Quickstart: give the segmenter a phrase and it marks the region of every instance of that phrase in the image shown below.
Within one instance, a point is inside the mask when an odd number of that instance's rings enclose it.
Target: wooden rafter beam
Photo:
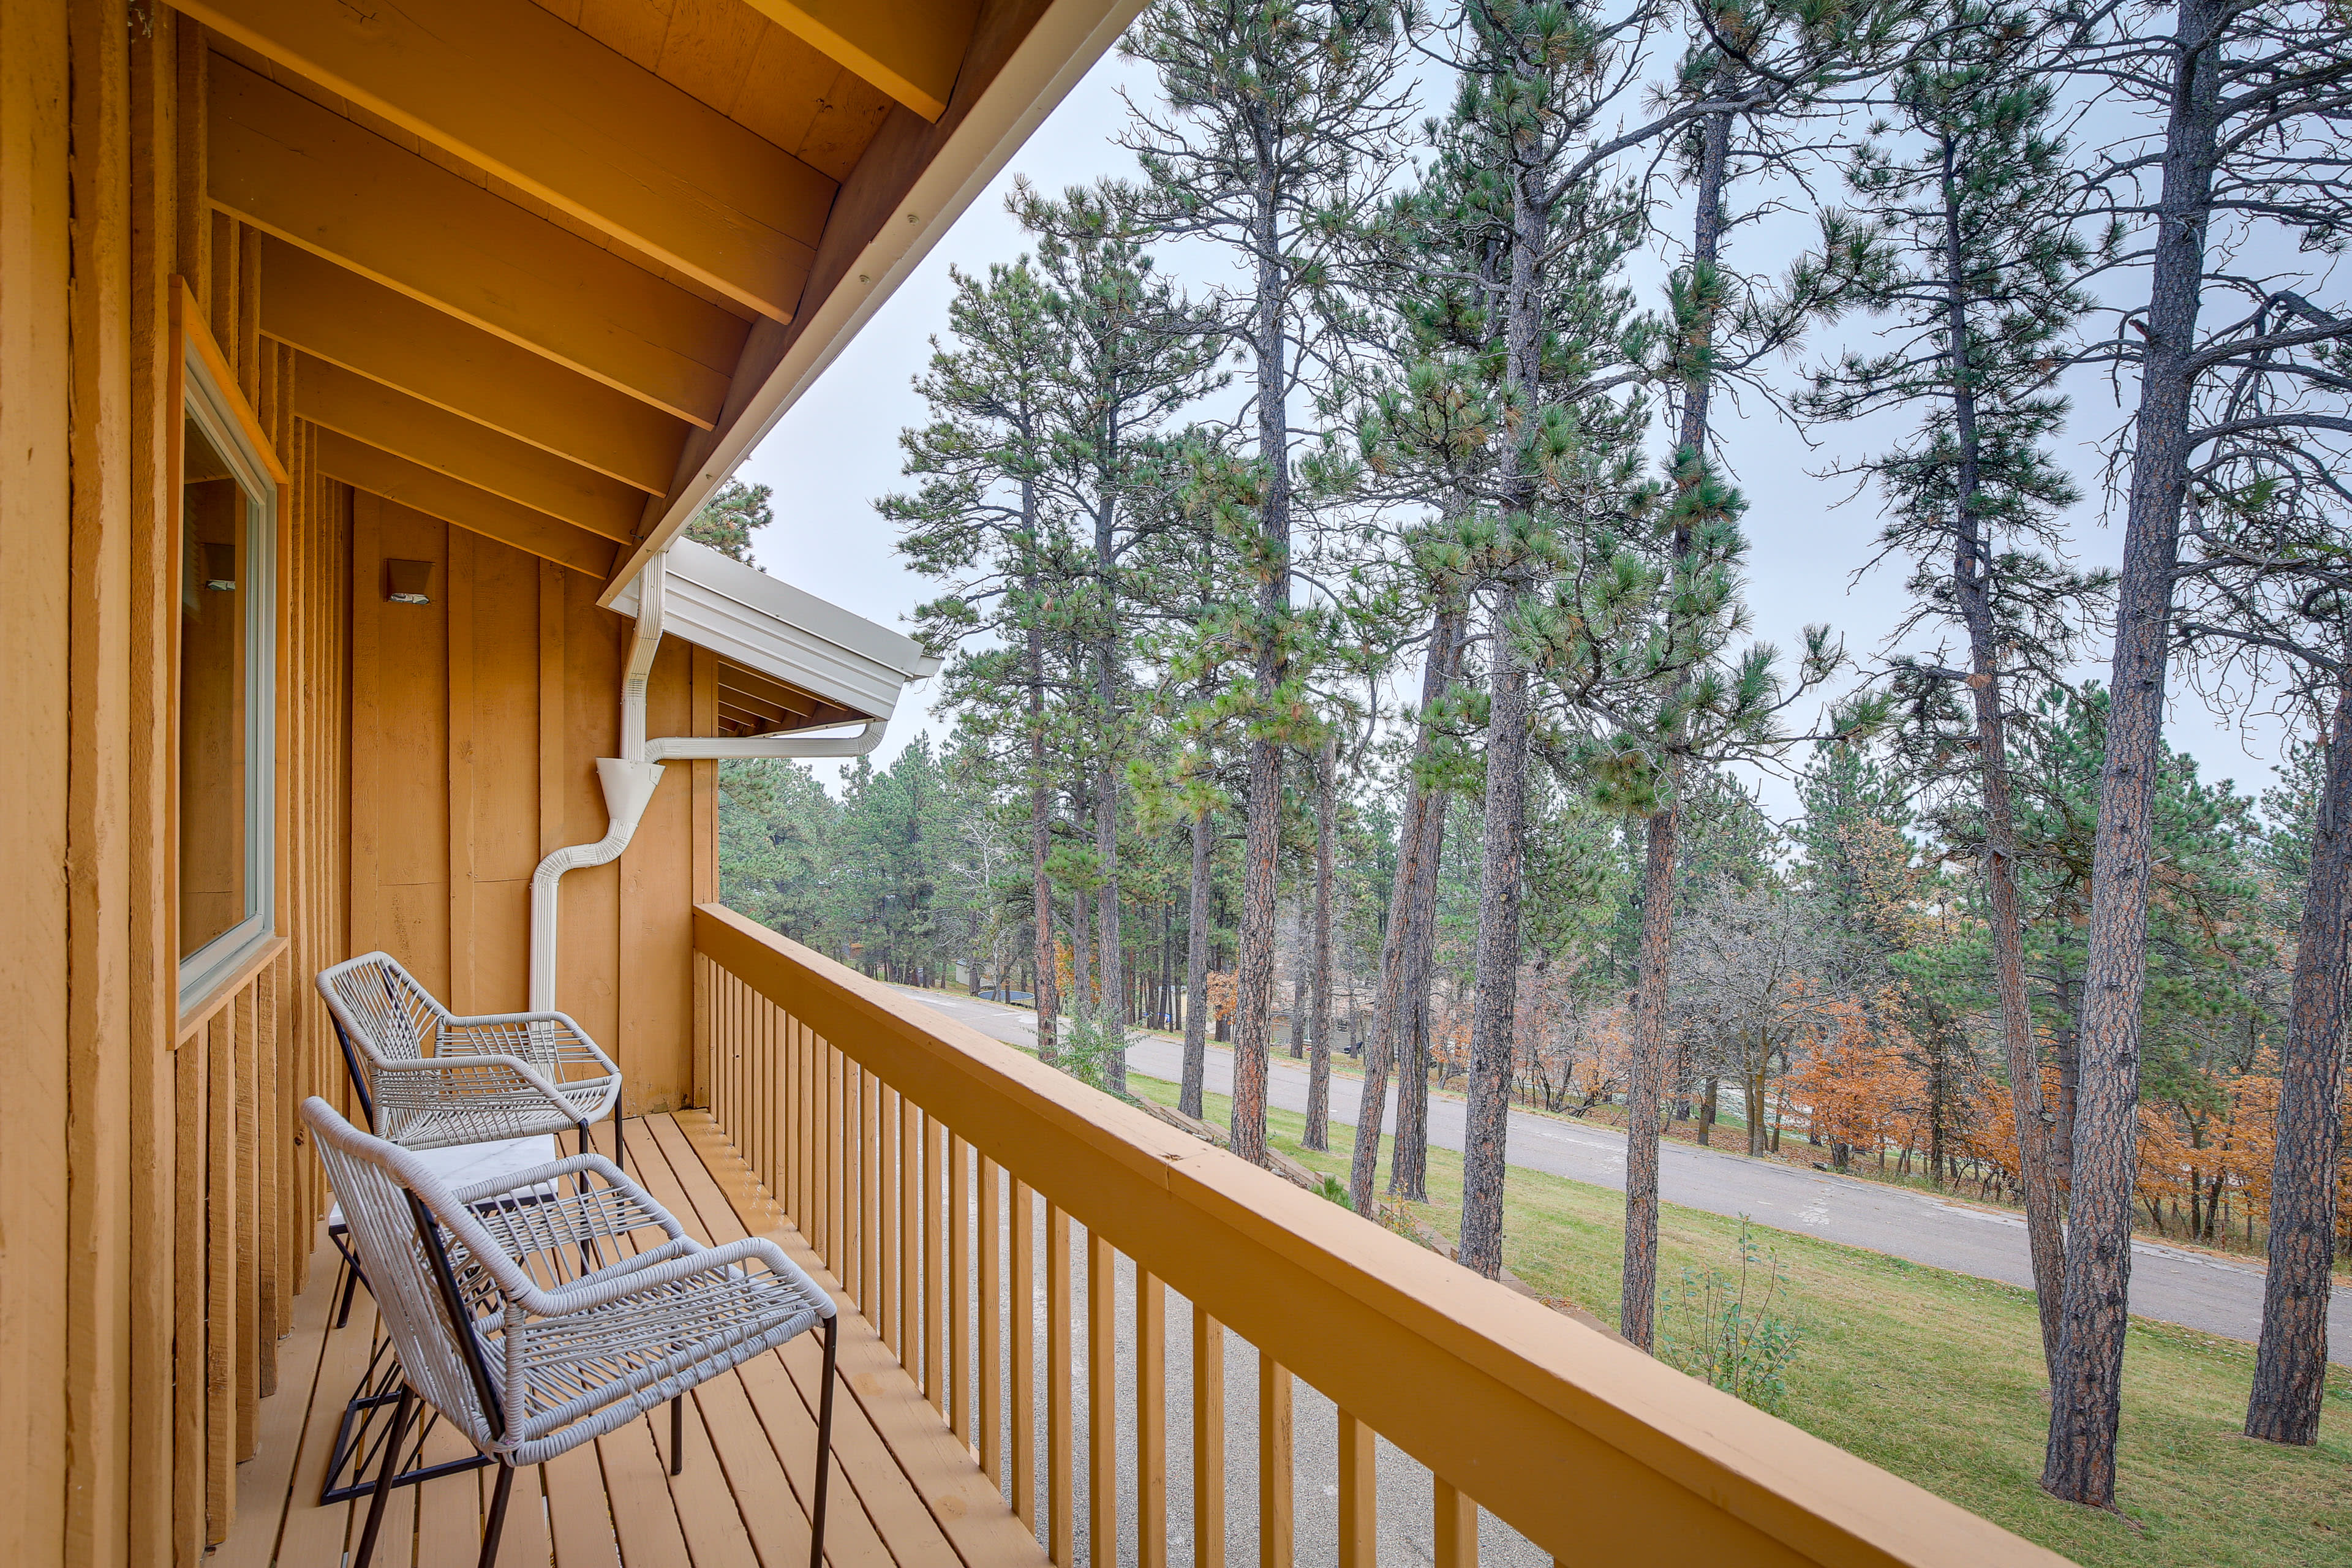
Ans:
[[[756,9],[923,118],[935,123],[944,114],[974,32],[980,8],[977,0],[749,0]]]
[[[645,507],[643,492],[339,366],[306,357],[299,363],[295,381],[295,412],[313,423],[622,543],[634,543],[634,531]]]
[[[211,60],[212,98],[208,162],[212,203],[254,226],[707,429],[719,414],[748,327],[740,318],[221,56]]]
[[[667,497],[598,598],[608,606],[635,581],[651,553],[666,547],[927,253],[1053,108],[1109,47],[1142,7],[1143,0],[1031,0],[992,11],[989,26],[975,29],[946,111],[932,125],[896,113],[887,120],[839,193],[800,311],[789,326],[761,320],[749,334],[719,421],[689,435]]]
[[[828,177],[529,0],[375,0],[365,7],[310,0],[186,0],[181,9],[253,50],[768,317],[791,319],[835,189]],[[857,0],[848,10],[893,18],[901,7]]]
[[[688,426],[660,410],[302,249],[272,238],[263,247],[262,332],[314,358],[393,386],[419,399],[654,495],[662,494],[672,475]]]
[[[617,551],[612,542],[576,527],[388,452],[331,431],[319,431],[315,456],[320,471],[355,488],[583,574],[607,575]]]

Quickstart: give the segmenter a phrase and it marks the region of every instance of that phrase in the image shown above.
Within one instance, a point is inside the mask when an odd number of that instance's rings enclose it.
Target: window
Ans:
[[[224,392],[210,347],[191,325],[184,347],[177,720],[177,901],[180,995],[183,1008],[202,998],[273,935],[275,545],[278,493],[272,462],[260,447],[241,402]]]

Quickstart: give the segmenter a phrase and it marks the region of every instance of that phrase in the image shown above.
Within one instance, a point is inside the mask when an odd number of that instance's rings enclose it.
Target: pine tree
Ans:
[[[1129,142],[1143,165],[1142,215],[1165,235],[1203,237],[1236,251],[1246,283],[1219,304],[1217,331],[1239,345],[1247,363],[1254,456],[1246,468],[1222,468],[1214,507],[1228,542],[1255,578],[1255,595],[1215,631],[1249,647],[1250,675],[1228,685],[1218,700],[1250,730],[1244,822],[1244,880],[1238,935],[1233,1149],[1247,1160],[1263,1162],[1274,962],[1276,855],[1282,809],[1284,750],[1320,739],[1301,711],[1299,659],[1304,640],[1292,604],[1295,412],[1316,352],[1332,336],[1339,266],[1349,233],[1369,212],[1389,172],[1395,132],[1409,112],[1409,89],[1397,69],[1402,39],[1388,5],[1375,0],[1159,0],[1122,39],[1121,51],[1156,69],[1166,109],[1132,108]]]
[[[2281,705],[2305,736],[2296,795],[2284,801],[2303,820],[2287,854],[2302,895],[2292,994],[2279,1067],[2277,1121],[2270,1175],[2270,1225],[2263,1322],[2244,1429],[2248,1436],[2296,1446],[2317,1442],[2325,1394],[2337,1217],[2347,943],[2352,943],[2352,552],[2329,490],[2271,479],[2232,497],[2190,531],[2194,560],[2180,630],[2185,649],[2212,677],[2238,676],[2282,693]]]
[[[2092,12],[2068,44],[2069,64],[2144,114],[2145,134],[2111,153],[2102,184],[2147,227],[2145,249],[2126,251],[2118,264],[2145,268],[2147,294],[2097,352],[2137,371],[2107,731],[2092,876],[2063,1319],[2042,1485],[2061,1500],[2113,1507],[2126,1336],[2156,797],[2182,519],[2193,492],[2243,488],[2263,470],[2322,475],[2343,462],[2325,447],[2352,429],[2343,394],[2341,346],[2352,340],[2352,313],[2315,304],[2287,280],[2247,276],[2237,259],[2252,251],[2327,253],[2352,238],[2352,201],[2329,158],[2310,152],[2338,140],[2352,76],[2352,17],[2331,6],[2252,6],[2235,0],[2181,0],[2166,11]],[[2207,303],[2237,305],[2202,321]]]
[[[773,523],[771,486],[748,483],[730,477],[688,521],[684,535],[748,565],[758,565],[750,552],[751,534]]]
[[[985,281],[957,273],[950,316],[950,349],[936,344],[928,373],[915,384],[930,407],[933,423],[901,434],[908,475],[921,481],[915,492],[884,498],[877,510],[901,528],[899,550],[920,572],[950,583],[950,592],[917,610],[924,637],[935,649],[957,649],[942,685],[976,734],[993,734],[1020,746],[1026,775],[1038,1047],[1044,1060],[1056,1060],[1058,1007],[1052,874],[1052,713],[1061,695],[1060,666],[1051,657],[1057,618],[1067,620],[1068,583],[1076,571],[1066,535],[1041,494],[1040,478],[1051,462],[1051,411],[1069,355],[1047,308],[1045,287],[1026,263],[992,267]]]
[[[2015,689],[2058,679],[2071,664],[2106,582],[2059,564],[2056,518],[2078,498],[2046,448],[2068,408],[2048,383],[2090,298],[2077,280],[2097,257],[2079,233],[2079,184],[2065,138],[2051,127],[2056,100],[2040,22],[2028,8],[2001,0],[1959,0],[1942,14],[1892,81],[1892,121],[1855,152],[1846,173],[1858,214],[1877,227],[1881,264],[1866,275],[1854,300],[1884,319],[1882,345],[1817,373],[1801,407],[1818,420],[1849,420],[1893,409],[1919,409],[1916,433],[1894,451],[1840,468],[1875,479],[1891,511],[1880,547],[1915,563],[1906,632],[1952,626],[1963,639],[1958,661],[1939,648],[1897,660],[1896,685],[1924,767],[1973,777],[1983,834],[1980,862],[2045,1361],[2055,1362],[2064,1248],[2060,1203],[2067,1166],[2042,1103],[2040,1064],[2025,973],[2007,743]]]
[[[1132,749],[1129,690],[1136,615],[1157,596],[1151,581],[1165,555],[1185,542],[1169,500],[1176,482],[1176,463],[1160,431],[1167,419],[1213,384],[1214,345],[1182,329],[1190,306],[1155,271],[1150,255],[1129,235],[1126,192],[1071,190],[1060,202],[1046,201],[1023,185],[1013,198],[1017,216],[1039,242],[1036,265],[1048,286],[1046,307],[1069,355],[1054,384],[1052,460],[1039,479],[1053,502],[1077,522],[1091,557],[1087,592],[1077,608],[1092,649],[1095,710],[1091,741],[1097,952],[1101,1005],[1095,1015],[1108,1089],[1125,1093],[1125,971],[1118,825]]]

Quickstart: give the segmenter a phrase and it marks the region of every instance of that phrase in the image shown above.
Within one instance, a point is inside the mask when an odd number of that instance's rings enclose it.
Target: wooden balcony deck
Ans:
[[[670,1477],[667,1416],[640,1421],[519,1477],[499,1561],[506,1568],[802,1568],[808,1561],[808,1518],[820,1360],[815,1336],[806,1336],[701,1387],[689,1402],[684,1473]],[[840,1568],[1003,1568],[1046,1563],[1045,1555],[866,1320],[844,1309],[826,1559]],[[364,1518],[365,1500],[320,1508],[316,1501],[341,1405],[362,1376],[369,1353],[373,1315],[362,1291],[345,1329],[330,1331],[335,1272],[322,1250],[280,1351],[280,1388],[261,1405],[259,1452],[237,1467],[236,1523],[213,1560],[218,1568],[337,1568]],[[626,1128],[627,1171],[706,1242],[766,1234],[832,1290],[836,1282],[772,1205],[705,1114],[635,1119]],[[476,1563],[491,1473],[478,1469],[396,1491],[375,1561],[383,1568],[457,1568]],[[444,1429],[433,1434],[433,1458],[462,1458],[468,1446]]]

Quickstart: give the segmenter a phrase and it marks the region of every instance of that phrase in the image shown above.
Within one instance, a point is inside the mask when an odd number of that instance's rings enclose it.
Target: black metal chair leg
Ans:
[[[615,1134],[615,1167],[625,1173],[625,1150],[624,1119],[616,1106],[613,1118]]]
[[[414,1392],[404,1383],[393,1416],[383,1459],[362,1533],[351,1568],[369,1568],[373,1552],[392,1490],[415,1400]]]
[[[496,1562],[514,1479],[514,1467],[501,1463],[499,1467],[499,1473],[478,1560],[479,1568],[494,1568]]]
[[[683,1431],[682,1395],[676,1395],[670,1403],[670,1444],[671,1447],[670,1474],[676,1476],[681,1473],[683,1463],[682,1435]]]
[[[834,1412],[838,1315],[824,1320],[823,1373],[818,1426],[818,1447],[811,1524],[813,1536],[810,1568],[823,1568],[827,1500],[831,1428]]]
[[[347,1326],[359,1280],[359,1270],[347,1258],[342,1265],[343,1278],[340,1306],[334,1327],[339,1330]]]

